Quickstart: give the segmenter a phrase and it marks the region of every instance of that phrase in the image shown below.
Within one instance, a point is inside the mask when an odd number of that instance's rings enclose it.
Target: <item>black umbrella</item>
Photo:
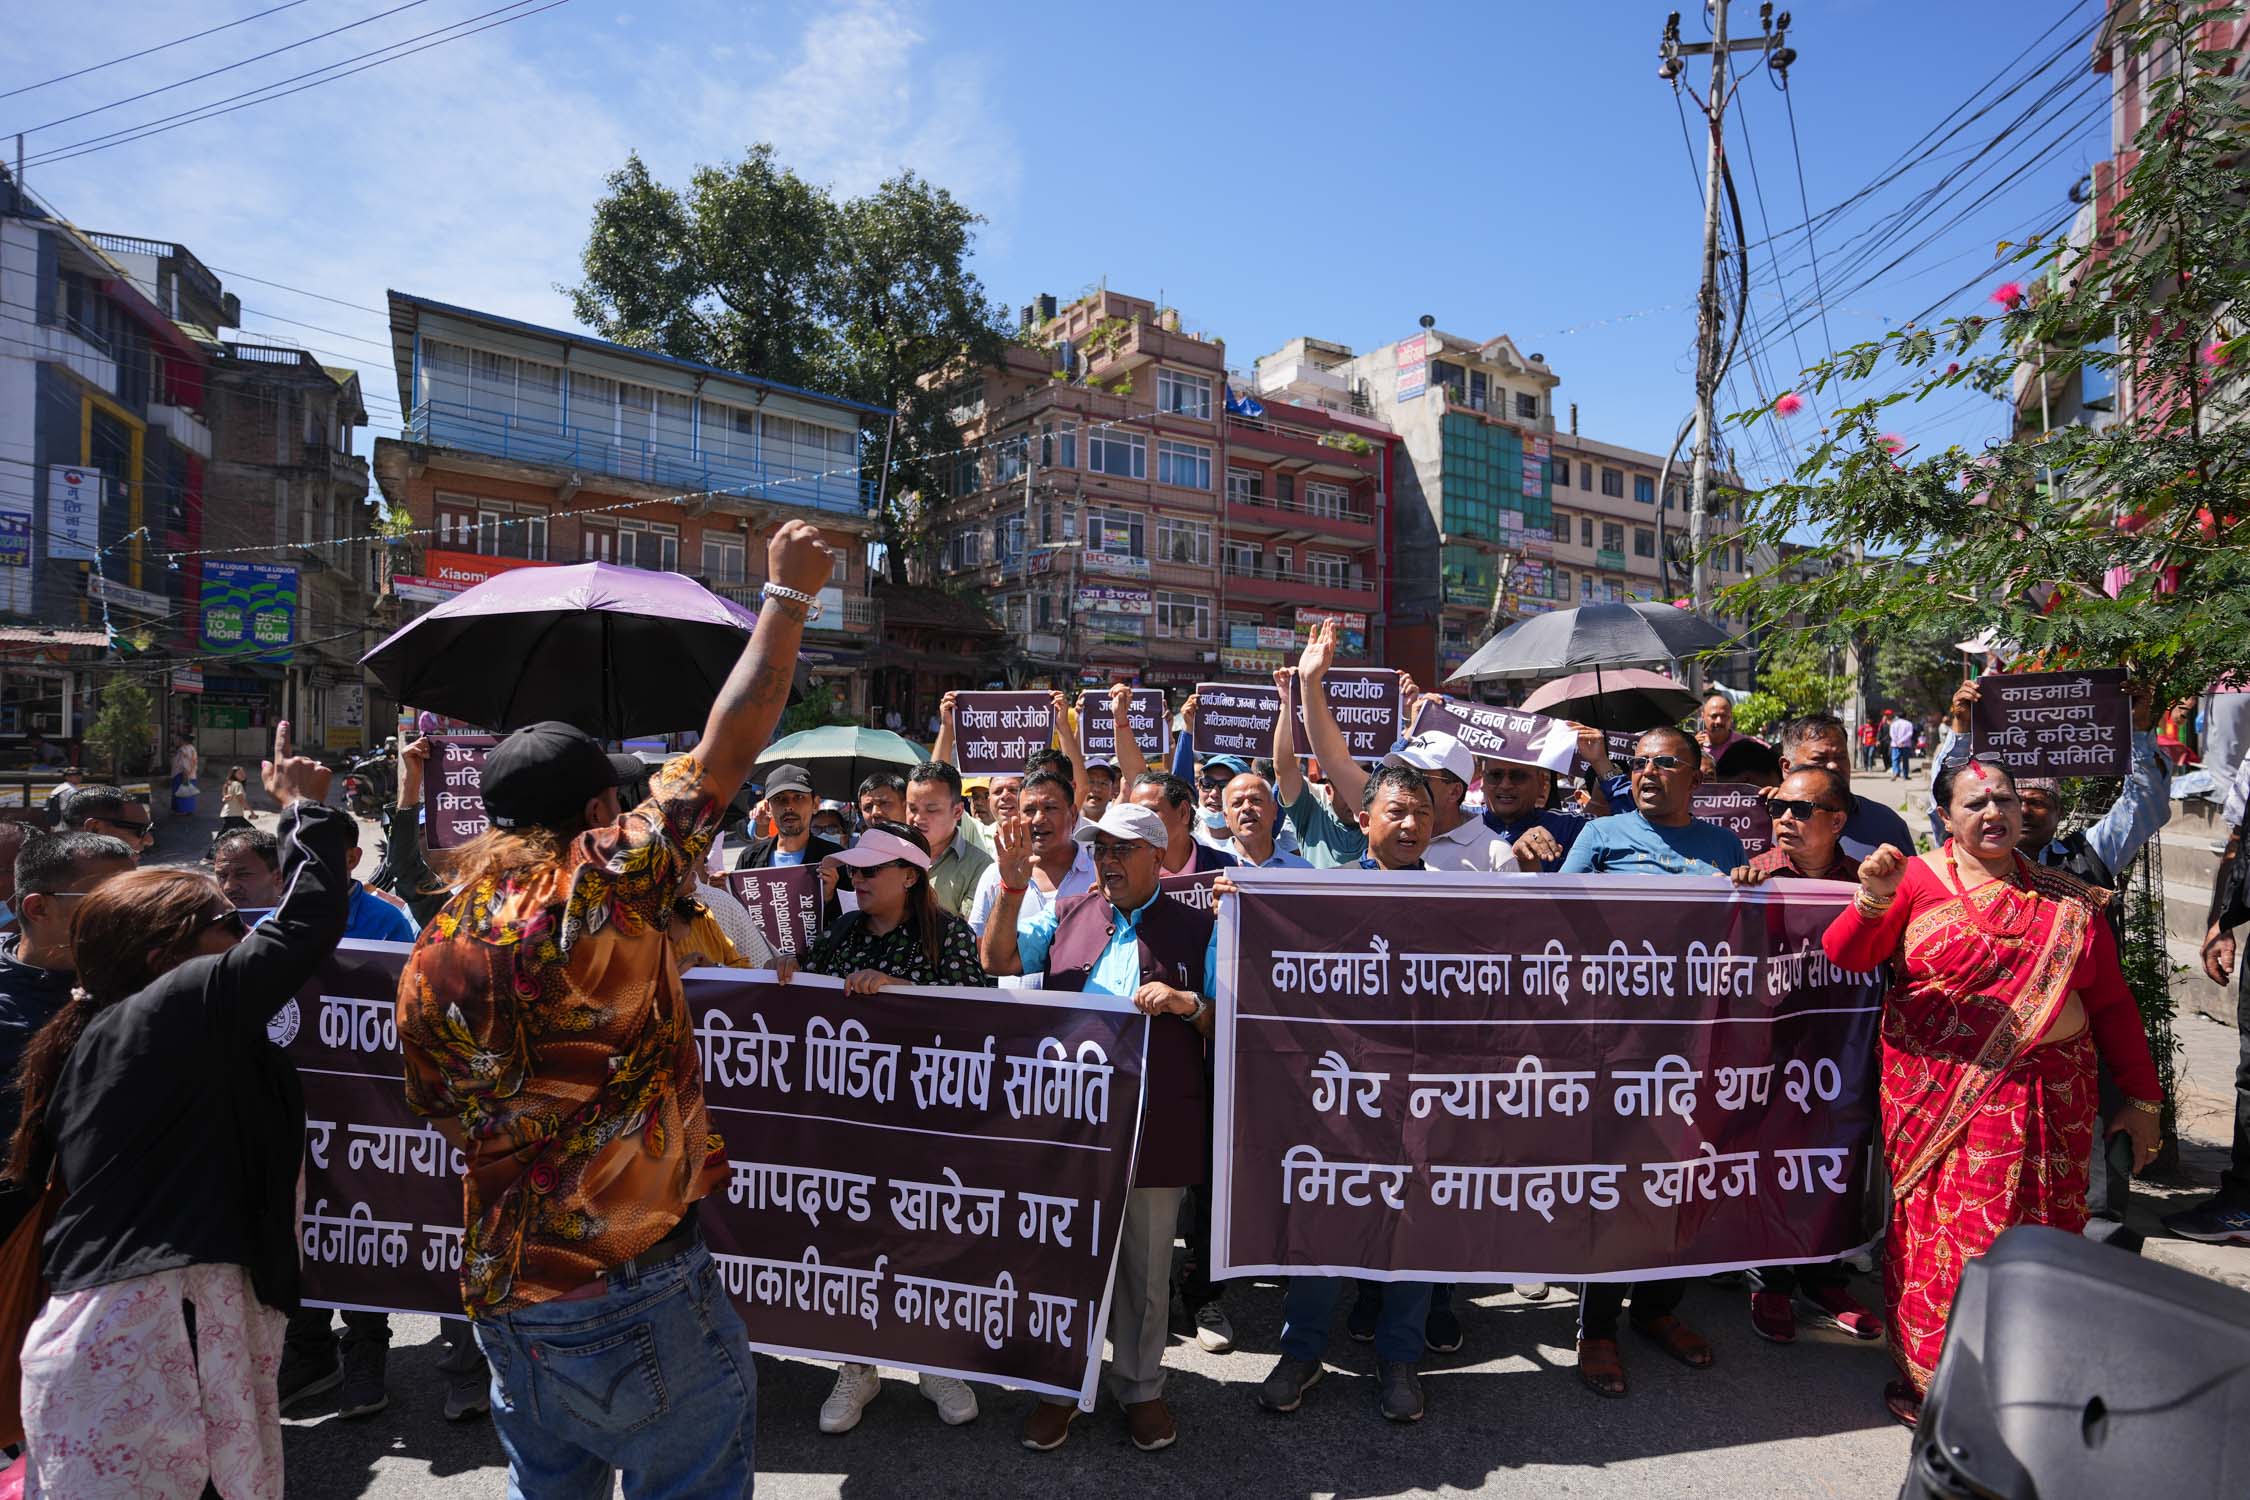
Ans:
[[[597,563],[509,570],[481,582],[397,631],[361,659],[397,701],[497,731],[552,718],[609,740],[699,727],[742,652],[757,617],[682,575]]]
[[[1535,616],[1513,624],[1489,641],[1447,679],[1451,684],[1510,678],[1545,678],[1593,668],[1680,659],[1728,647],[1733,639],[1706,619],[1665,602],[1599,603]]]

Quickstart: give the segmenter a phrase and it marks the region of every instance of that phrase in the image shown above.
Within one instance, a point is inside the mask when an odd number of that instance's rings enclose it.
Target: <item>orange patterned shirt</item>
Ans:
[[[397,1005],[407,1102],[419,1114],[457,1121],[469,1163],[464,1182],[463,1299],[472,1317],[508,1312],[573,1290],[653,1245],[725,1175],[725,1146],[707,1121],[696,1040],[667,929],[690,870],[701,866],[725,808],[695,759],[682,755],[656,774],[648,802],[570,843],[557,863],[506,881],[486,881],[458,892],[423,934],[405,965]]]

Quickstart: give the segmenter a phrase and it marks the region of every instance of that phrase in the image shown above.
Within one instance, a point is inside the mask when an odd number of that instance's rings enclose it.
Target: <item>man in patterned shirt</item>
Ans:
[[[465,1306],[494,1373],[494,1420],[511,1468],[511,1494],[604,1497],[621,1469],[628,1496],[715,1497],[751,1492],[756,1378],[740,1318],[725,1297],[696,1227],[696,1203],[724,1177],[725,1147],[706,1117],[695,1034],[667,934],[678,895],[785,706],[809,595],[826,583],[832,562],[814,527],[791,520],[768,541],[769,589],[753,637],[710,710],[700,743],[656,774],[648,802],[621,814],[616,787],[639,768],[565,723],[532,724],[508,736],[486,759],[482,790],[492,828],[454,856],[459,889],[408,957],[397,1008],[409,1106],[439,1122],[466,1154],[461,1279]]]

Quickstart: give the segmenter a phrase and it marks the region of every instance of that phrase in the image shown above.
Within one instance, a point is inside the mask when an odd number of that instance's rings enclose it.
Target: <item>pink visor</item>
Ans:
[[[825,857],[822,865],[844,865],[860,868],[877,866],[894,862],[905,862],[927,872],[931,864],[931,856],[920,847],[905,839],[878,829],[871,829],[861,834],[853,847]]]

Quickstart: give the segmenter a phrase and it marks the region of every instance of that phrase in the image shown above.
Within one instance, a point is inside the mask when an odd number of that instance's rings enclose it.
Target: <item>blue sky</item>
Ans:
[[[341,35],[27,137],[30,185],[83,226],[182,241],[223,274],[247,305],[245,336],[307,345],[364,369],[380,432],[398,421],[381,317],[242,279],[251,275],[376,309],[387,285],[558,325],[601,177],[634,148],[668,181],[767,139],[801,172],[851,192],[911,165],[987,215],[975,266],[1001,302],[1107,284],[1181,307],[1188,328],[1222,334],[1237,365],[1304,333],[1369,348],[1411,331],[1422,312],[1461,335],[1507,334],[1550,360],[1588,436],[1662,449],[1689,406],[1702,177],[1654,55],[1665,7],[1594,0],[1414,5],[1151,4],[1132,11],[1060,0],[569,3],[292,96],[72,159],[41,163],[40,154],[476,17],[503,0],[423,0]],[[1876,336],[1977,275],[2000,240],[2061,218],[2070,184],[2109,147],[2103,95],[2080,46],[1963,139],[1817,230],[1828,315],[1737,365],[1736,401],[1773,395],[1827,345]],[[2099,0],[1807,0],[1792,7],[1796,122],[1814,211],[1854,194],[2059,20],[2041,55],[2096,18]],[[306,0],[279,13],[71,81],[0,99],[0,137],[372,16],[401,0]],[[0,69],[0,92],[263,9],[271,0],[87,0],[20,8]],[[1729,121],[1736,174],[1754,242],[1754,315],[1777,324],[1781,303],[1814,300],[1783,95],[1756,80]],[[2001,404],[1961,393],[1898,414],[1891,426],[1914,443],[1978,442],[2002,430]],[[1992,156],[1974,149],[2049,83],[2056,97]],[[1889,212],[1904,230],[1855,272],[1863,232]],[[1916,206],[1913,198],[1959,167],[1971,185],[1955,202]],[[1786,454],[1762,442],[1739,453],[1753,477],[1772,477]],[[1984,276],[1947,306],[1974,311],[1998,278]],[[1801,445],[1816,436],[1818,405],[1786,430]],[[1755,24],[1756,6],[1737,4],[1736,32]]]

